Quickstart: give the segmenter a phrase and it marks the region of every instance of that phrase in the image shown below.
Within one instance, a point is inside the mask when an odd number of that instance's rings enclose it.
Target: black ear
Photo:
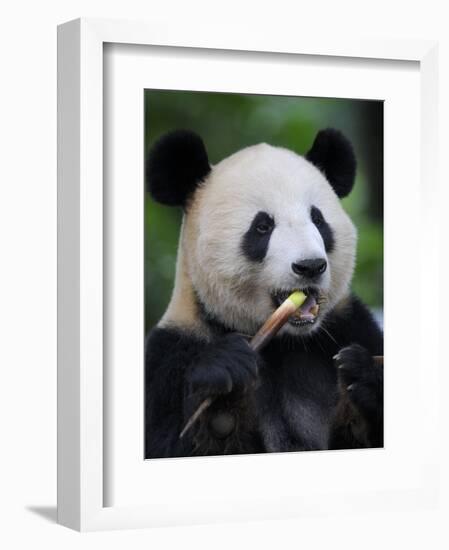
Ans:
[[[209,163],[207,153],[202,139],[195,133],[185,130],[177,130],[163,136],[154,144],[149,153],[146,165],[146,176],[147,187],[153,198],[160,203],[172,206],[185,206],[188,199],[193,193],[200,182],[207,176],[211,169]]]
[[[340,131],[331,128],[319,131],[310,150],[306,155],[306,159],[312,163],[323,172],[338,196],[342,198],[349,194],[354,184],[356,169],[356,161],[352,145],[349,141]]]

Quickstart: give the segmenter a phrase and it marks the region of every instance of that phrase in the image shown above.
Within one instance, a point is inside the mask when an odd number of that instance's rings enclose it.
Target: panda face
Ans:
[[[285,149],[260,144],[240,151],[213,167],[195,192],[186,212],[181,243],[187,274],[195,292],[208,313],[232,329],[251,334],[255,332],[287,295],[297,289],[304,290],[321,302],[318,315],[311,321],[303,322],[293,318],[281,331],[293,334],[306,334],[315,330],[325,321],[326,313],[346,296],[353,271],[356,242],[355,228],[342,207],[336,193],[323,173],[309,160]]]

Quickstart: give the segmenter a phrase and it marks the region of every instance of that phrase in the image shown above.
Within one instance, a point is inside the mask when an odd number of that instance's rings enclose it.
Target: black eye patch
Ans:
[[[244,235],[242,239],[241,246],[242,251],[246,258],[254,262],[262,262],[266,255],[271,235],[275,226],[274,219],[267,212],[260,211],[255,216],[248,230]]]
[[[312,205],[311,212],[311,217],[312,221],[315,225],[319,231],[323,240],[326,252],[331,253],[334,248],[335,243],[334,234],[332,229],[325,219],[321,211],[316,207]]]

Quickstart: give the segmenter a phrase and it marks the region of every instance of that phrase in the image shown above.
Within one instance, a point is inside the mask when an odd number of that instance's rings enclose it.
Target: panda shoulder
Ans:
[[[342,340],[348,344],[357,343],[365,347],[374,354],[379,355],[383,355],[383,332],[380,326],[369,307],[355,294],[351,293],[340,307],[336,308],[334,315],[334,326],[338,327],[338,331]]]

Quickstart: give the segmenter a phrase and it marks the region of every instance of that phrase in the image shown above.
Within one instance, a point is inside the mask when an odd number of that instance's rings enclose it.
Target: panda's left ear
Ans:
[[[354,184],[356,169],[356,161],[352,145],[349,141],[340,131],[329,128],[330,129],[321,130],[317,135],[311,148],[305,157],[309,161],[322,171],[338,196],[342,198],[349,194]]]
[[[199,184],[209,173],[211,169],[205,147],[201,138],[193,132],[186,130],[177,130],[162,136],[152,147],[147,158],[145,179],[149,192],[156,201],[169,206],[185,206]]]

